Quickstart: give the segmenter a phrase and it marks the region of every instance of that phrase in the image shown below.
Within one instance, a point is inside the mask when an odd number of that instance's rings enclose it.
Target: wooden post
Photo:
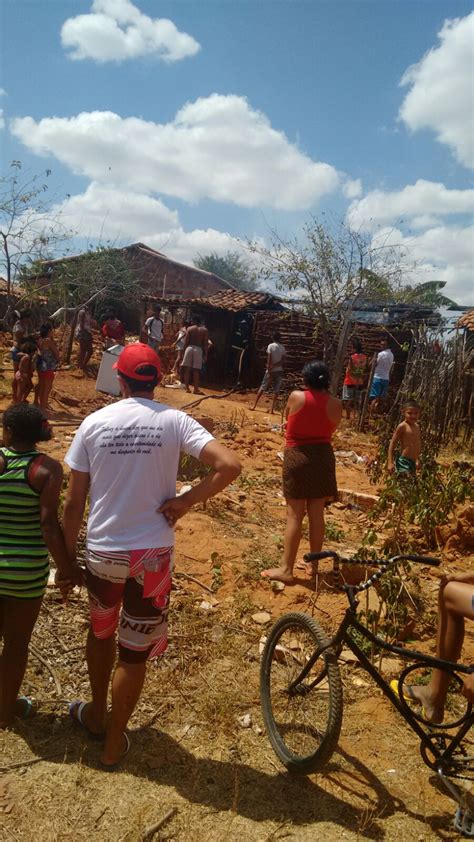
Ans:
[[[68,339],[67,347],[64,360],[69,365],[71,357],[75,331],[77,325],[79,310],[81,308],[76,308],[71,322],[70,329],[70,333]]]
[[[365,396],[363,406],[360,414],[357,431],[362,432],[364,428],[367,411],[369,403],[369,397],[375,369],[377,360],[377,351],[373,358],[370,370],[368,382]]]
[[[331,380],[331,391],[334,396],[337,396],[340,381],[342,374],[343,366],[346,354],[349,334],[352,321],[352,308],[348,308],[345,312],[342,328],[340,333],[332,377]]]

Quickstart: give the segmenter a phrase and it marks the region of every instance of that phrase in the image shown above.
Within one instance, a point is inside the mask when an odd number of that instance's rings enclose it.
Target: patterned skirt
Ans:
[[[283,471],[283,494],[286,499],[318,499],[325,498],[327,502],[337,499],[337,487],[334,452],[330,443],[320,443],[286,448],[284,452]]]

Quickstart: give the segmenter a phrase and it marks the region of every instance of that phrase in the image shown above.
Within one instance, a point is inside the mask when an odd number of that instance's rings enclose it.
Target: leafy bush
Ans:
[[[439,525],[445,523],[455,506],[473,498],[472,483],[473,467],[468,463],[455,462],[447,468],[432,460],[425,460],[419,475],[401,475],[393,474],[389,476],[384,487],[380,493],[379,501],[373,512],[373,518],[385,514],[387,524],[399,533],[404,522],[414,524],[420,527],[428,548],[436,547],[435,529]],[[372,543],[369,536],[365,543]]]

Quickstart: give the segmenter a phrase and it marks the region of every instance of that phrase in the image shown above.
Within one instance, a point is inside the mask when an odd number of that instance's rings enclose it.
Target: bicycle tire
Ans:
[[[262,653],[260,673],[260,694],[263,718],[271,745],[279,759],[289,771],[301,774],[310,774],[322,769],[326,765],[337,746],[342,722],[343,708],[343,697],[342,684],[336,654],[328,649],[317,661],[309,683],[316,678],[319,683],[317,688],[311,689],[303,685],[299,685],[306,692],[290,694],[284,687],[289,681],[278,668],[278,662],[297,674],[316,649],[329,642],[327,636],[316,620],[301,612],[292,612],[280,618],[271,630]],[[292,715],[288,707],[293,706],[293,714],[299,699],[309,704],[308,711],[303,713],[305,717],[321,717],[324,725],[319,729],[313,722],[304,728],[279,721],[286,716],[280,711],[285,705],[285,693],[288,718]],[[290,631],[305,633],[308,639],[307,648],[299,659],[288,649],[281,646],[283,635]],[[292,744],[294,735],[306,744],[314,740],[314,748],[303,748],[296,750]],[[290,649],[295,644],[290,640]],[[327,684],[322,691],[323,681]]]

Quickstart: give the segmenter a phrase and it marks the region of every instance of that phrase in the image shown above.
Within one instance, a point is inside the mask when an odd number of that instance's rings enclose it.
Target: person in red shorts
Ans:
[[[83,421],[66,456],[71,473],[64,511],[64,532],[68,551],[74,559],[88,494],[89,498],[86,551],[86,583],[89,597],[91,622],[86,653],[92,696],[91,702],[72,702],[69,713],[90,735],[106,740],[100,762],[107,771],[116,767],[130,747],[126,727],[139,699],[145,677],[147,660],[163,654],[167,646],[168,609],[173,560],[174,524],[195,504],[215,495],[239,475],[240,467],[237,458],[190,416],[153,400],[154,391],[161,378],[159,357],[149,345],[137,343],[123,349],[116,364],[122,400],[98,410]],[[214,469],[188,492],[176,498],[176,480],[181,450]],[[108,689],[116,656],[115,633],[118,626],[118,662],[112,677],[112,714],[107,718]]]

